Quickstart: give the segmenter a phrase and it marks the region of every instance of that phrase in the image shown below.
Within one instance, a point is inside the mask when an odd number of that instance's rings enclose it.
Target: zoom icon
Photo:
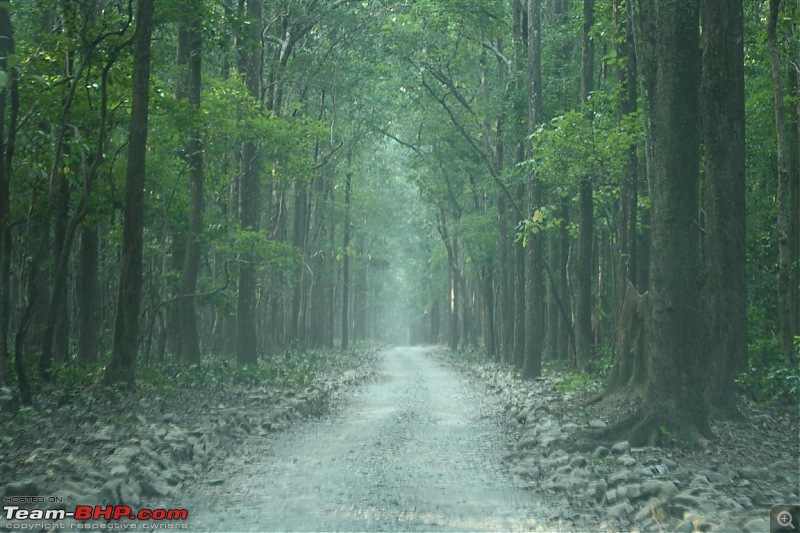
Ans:
[[[774,505],[770,513],[770,533],[783,532],[792,532],[799,533],[798,529],[800,518],[800,505]]]

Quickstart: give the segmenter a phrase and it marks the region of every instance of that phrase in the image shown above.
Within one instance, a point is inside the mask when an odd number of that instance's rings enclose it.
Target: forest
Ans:
[[[550,365],[604,378],[607,391],[641,398],[639,411],[608,430],[636,442],[655,442],[666,426],[674,437],[691,442],[711,438],[710,417],[737,417],[740,401],[796,405],[800,384],[797,362],[800,342],[800,32],[797,2],[786,0],[373,0],[10,0],[0,2],[0,371],[4,409],[17,409],[60,387],[107,385],[129,390],[152,374],[231,362],[231,367],[253,368],[371,339],[397,345],[440,344],[515,366],[526,380],[537,378]]]

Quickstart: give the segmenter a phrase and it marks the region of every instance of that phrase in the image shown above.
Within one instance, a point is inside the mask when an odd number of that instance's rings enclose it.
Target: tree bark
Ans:
[[[621,431],[633,445],[655,444],[667,437],[699,444],[711,437],[704,395],[701,308],[699,278],[699,232],[698,221],[699,199],[699,76],[700,70],[698,0],[684,0],[657,4],[656,41],[657,78],[654,111],[654,165],[652,227],[653,249],[648,307],[647,342],[648,364],[645,397],[636,415],[607,431],[616,438]]]
[[[526,320],[525,357],[523,376],[527,379],[538,377],[541,373],[541,365],[545,326],[544,318],[544,283],[543,274],[545,249],[542,232],[536,232],[528,236],[528,270],[526,278],[527,288],[525,307]],[[528,131],[531,135],[543,122],[542,83],[541,60],[542,55],[541,32],[541,0],[528,0],[528,64],[529,108]],[[541,208],[543,196],[542,185],[534,170],[529,177],[529,210],[531,214]]]
[[[182,297],[178,302],[180,318],[180,333],[181,337],[179,359],[184,365],[199,364],[201,356],[195,304],[195,297],[190,295],[197,293],[197,282],[199,273],[201,252],[201,242],[204,225],[203,219],[204,203],[204,165],[202,131],[200,112],[202,101],[202,39],[201,2],[196,2],[187,13],[187,19],[181,23],[179,45],[185,47],[185,54],[179,53],[179,58],[185,57],[187,67],[186,78],[186,98],[190,108],[188,139],[185,150],[185,158],[188,164],[191,195],[188,231],[185,245],[184,262],[180,286],[180,293]]]
[[[559,260],[557,274],[557,289],[562,298],[561,322],[559,327],[558,350],[558,360],[568,361],[570,357],[571,336],[570,332],[573,331],[570,312],[571,306],[568,267],[571,240],[568,229],[570,217],[570,202],[568,197],[562,197],[560,203],[559,218],[563,219],[558,232]]]
[[[78,298],[79,302],[78,327],[79,331],[78,348],[78,360],[82,363],[91,363],[96,361],[99,357],[101,328],[102,324],[100,304],[99,263],[99,239],[97,225],[88,225],[81,228],[80,243],[80,270],[78,274]]]
[[[576,364],[579,372],[584,372],[587,361],[592,357],[594,350],[592,334],[592,311],[593,307],[592,288],[594,275],[593,268],[594,215],[593,190],[593,177],[589,175],[581,177],[579,185],[579,224],[577,282],[576,332]],[[581,103],[587,106],[593,86],[594,45],[590,33],[593,25],[594,13],[594,0],[584,0],[583,11],[581,86]]]
[[[732,416],[738,415],[734,381],[737,371],[745,370],[747,363],[747,310],[745,200],[745,114],[743,8],[741,0],[702,0],[703,34],[702,98],[706,191],[706,267],[708,278],[705,288],[706,350],[709,373],[708,401],[722,414]]]
[[[500,283],[498,304],[499,312],[499,343],[503,361],[509,364],[513,351],[513,301],[511,288],[513,281],[510,276],[511,266],[509,259],[509,243],[506,201],[505,194],[499,193],[497,201],[497,213],[499,233],[499,263]],[[435,338],[430,340],[435,343]]]
[[[249,253],[247,259],[240,263],[237,306],[237,361],[239,365],[251,365],[256,363],[258,358],[258,345],[256,309],[256,294],[257,286],[255,258]],[[260,193],[260,159],[257,139],[249,139],[243,144],[242,155],[242,163],[244,167],[239,188],[240,196],[240,227],[242,231],[257,232],[259,227]],[[262,6],[260,0],[248,0],[247,15],[249,32],[247,41],[244,45],[245,63],[245,82],[252,97],[261,105]]]
[[[297,342],[300,347],[305,346],[305,273],[308,256],[307,251],[307,238],[309,221],[308,208],[308,184],[302,179],[295,183],[293,231],[294,244],[301,253],[301,262],[295,270],[295,276],[292,297],[290,320],[288,326],[288,334],[289,342]]]
[[[9,150],[9,145],[6,141],[6,118],[9,90],[6,86],[0,90],[0,384],[5,384],[6,380],[5,371],[5,363],[9,356],[8,346],[11,309],[11,263],[12,245],[9,215],[10,207],[10,184],[11,170]],[[8,73],[8,63],[7,58],[15,52],[13,30],[8,7],[0,7],[0,69]],[[16,76],[16,69],[11,69],[12,85]],[[16,126],[12,120],[9,126],[9,130],[14,130]]]
[[[800,28],[796,27],[794,36],[796,43],[794,64],[789,66],[789,70],[793,86],[796,108],[794,115],[794,145],[793,156],[794,165],[793,172],[790,177],[791,191],[791,225],[790,238],[792,245],[791,254],[792,262],[795,266],[792,270],[792,275],[790,282],[792,289],[791,302],[793,330],[796,335],[800,334],[800,78],[796,65],[800,65]],[[795,11],[800,16],[800,8]]]
[[[151,60],[151,40],[154,10],[154,0],[138,0],[136,28],[135,32],[130,130],[126,176],[124,218],[117,304],[111,358],[105,371],[103,381],[108,384],[122,382],[131,387],[135,384],[136,363],[139,343],[139,318],[141,310],[144,196],[149,107],[149,93]]]
[[[349,347],[350,329],[349,307],[350,299],[350,245],[351,201],[352,173],[348,171],[346,174],[345,195],[345,208],[343,236],[343,262],[342,319],[341,347],[344,351]]]
[[[797,363],[794,354],[794,336],[791,312],[791,297],[793,290],[791,286],[791,266],[790,219],[791,191],[789,167],[789,150],[787,134],[786,116],[777,28],[781,4],[780,0],[770,0],[767,27],[767,34],[771,65],[775,112],[775,120],[777,143],[777,166],[778,170],[776,239],[778,246],[778,311],[780,336],[783,354],[787,365],[793,366]]]
[[[514,304],[513,362],[517,367],[522,368],[525,360],[525,335],[526,323],[525,316],[526,308],[525,304],[526,288],[526,253],[521,239],[516,239],[514,247],[514,278],[513,282]],[[527,89],[523,82],[525,78],[525,58],[527,53],[526,38],[527,27],[523,27],[526,17],[521,0],[514,0],[513,4],[514,20],[514,61],[516,102],[523,102],[522,95]],[[517,108],[517,121],[515,125],[515,134],[521,139],[525,136],[526,128],[524,124],[525,108],[518,103],[515,107]],[[520,140],[516,144],[515,163],[522,163],[525,158],[524,141]],[[520,205],[524,205],[525,195],[525,185],[520,183],[515,190],[517,201]]]

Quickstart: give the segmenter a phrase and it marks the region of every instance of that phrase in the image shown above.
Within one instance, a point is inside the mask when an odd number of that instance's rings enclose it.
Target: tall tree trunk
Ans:
[[[349,347],[350,333],[350,311],[349,307],[350,299],[350,246],[351,202],[352,175],[349,171],[346,173],[345,196],[345,204],[343,244],[343,273],[342,306],[342,320],[341,347],[344,351]]]
[[[491,273],[491,263],[482,268],[481,277],[479,281],[481,293],[481,301],[483,312],[482,320],[484,343],[487,357],[494,359],[497,354],[497,345],[495,325],[494,292],[494,286]]]
[[[154,0],[138,0],[134,50],[131,114],[126,175],[124,216],[117,304],[111,357],[103,378],[106,383],[123,382],[132,387],[135,381],[136,364],[139,342],[139,318],[141,307],[142,285],[143,227],[147,137],[148,131],[151,42],[154,10]]]
[[[514,132],[518,139],[515,152],[515,163],[522,163],[525,159],[525,145],[523,139],[526,134],[527,126],[524,121],[526,116],[525,107],[521,104],[524,100],[522,95],[526,92],[527,88],[524,83],[525,77],[525,60],[527,52],[526,41],[525,13],[521,0],[514,0],[513,4],[514,22],[514,57],[516,105],[516,119]],[[520,368],[524,366],[525,354],[526,322],[525,318],[526,272],[526,253],[521,239],[515,239],[514,252],[514,314],[513,363]],[[524,206],[525,198],[525,186],[521,182],[517,187],[515,192],[518,204]]]
[[[79,332],[78,347],[78,361],[82,363],[91,363],[97,361],[100,349],[101,317],[99,271],[99,242],[98,229],[96,225],[92,224],[82,227],[80,237],[80,268],[78,274],[78,298],[79,302],[78,327]]]
[[[568,197],[562,197],[560,201],[559,217],[562,221],[558,234],[559,260],[557,274],[557,287],[558,293],[562,300],[560,308],[561,320],[559,329],[558,346],[558,360],[569,361],[571,343],[574,337],[574,330],[571,318],[571,304],[568,269],[571,239],[568,228],[570,217],[570,202]]]
[[[635,58],[632,68],[640,98],[644,128],[644,156],[638,172],[639,176],[637,188],[639,196],[652,198],[653,164],[653,109],[656,73],[655,62],[655,9],[653,0],[631,0],[625,2],[629,21],[629,28],[633,49],[632,54]],[[648,291],[650,282],[651,234],[650,210],[646,210],[641,215],[641,229],[636,238],[636,262],[638,266],[635,270],[636,288],[643,292]]]
[[[288,325],[288,339],[290,343],[297,342],[300,347],[304,346],[305,328],[305,292],[304,282],[308,256],[306,246],[309,219],[308,212],[308,184],[302,179],[294,185],[295,191],[293,221],[293,232],[294,244],[301,253],[301,261],[296,269],[292,295],[290,319]]]
[[[594,351],[592,333],[592,311],[593,307],[592,286],[594,277],[593,266],[594,216],[593,187],[593,176],[587,175],[580,178],[579,189],[579,224],[577,282],[576,332],[576,363],[579,371],[584,372],[587,361],[592,357]],[[589,96],[593,89],[594,57],[594,45],[590,33],[592,29],[594,16],[594,0],[584,0],[583,8],[582,55],[581,76],[581,103],[588,106]]]
[[[497,304],[498,311],[496,334],[499,351],[498,357],[506,363],[510,362],[513,350],[513,301],[511,281],[512,266],[509,257],[509,230],[507,200],[506,194],[502,191],[498,194],[496,206],[498,229],[498,257],[499,285]],[[501,112],[496,125],[496,163],[498,175],[502,176],[506,164],[505,157],[505,142],[504,138],[507,120],[507,116]],[[500,85],[506,85],[508,65],[498,56],[498,76]],[[498,40],[498,49],[503,51],[503,40]],[[433,338],[429,342],[436,342]]]
[[[466,292],[465,287],[462,283],[458,265],[458,257],[457,240],[449,233],[447,218],[443,208],[439,206],[439,213],[437,217],[438,230],[447,253],[448,279],[447,307],[448,311],[448,344],[451,351],[455,352],[461,343],[466,340],[467,334],[463,318],[466,313],[463,303],[462,293]]]
[[[525,358],[522,375],[527,379],[538,377],[541,373],[541,365],[545,326],[544,321],[544,282],[543,275],[545,247],[542,232],[537,232],[528,236],[528,269],[526,277],[527,289],[525,307],[526,323]],[[543,122],[542,83],[541,60],[542,53],[541,44],[541,0],[528,0],[528,71],[529,99],[528,132],[533,133]],[[541,208],[543,196],[542,185],[534,170],[529,177],[529,210],[531,214]]]
[[[794,354],[794,336],[791,312],[791,296],[793,291],[791,285],[791,266],[790,219],[791,191],[789,165],[789,159],[785,104],[781,72],[780,52],[777,33],[777,27],[780,11],[781,0],[770,0],[767,33],[770,56],[774,97],[777,146],[778,187],[777,192],[777,219],[778,269],[778,304],[779,326],[782,349],[786,364],[793,366],[797,363]]]
[[[706,256],[708,279],[704,293],[706,325],[707,329],[705,354],[708,362],[709,376],[708,400],[719,412],[729,415],[737,414],[734,378],[738,370],[745,370],[747,362],[747,316],[745,196],[745,107],[743,29],[743,0],[702,0],[703,36],[702,103],[704,131],[706,195]]]
[[[203,231],[204,192],[203,129],[200,114],[202,94],[202,24],[200,18],[202,11],[202,2],[197,1],[188,11],[186,20],[182,22],[179,31],[179,47],[184,48],[186,53],[179,52],[179,62],[185,58],[187,68],[186,77],[186,98],[190,108],[188,140],[185,150],[185,157],[188,164],[191,195],[188,231],[185,245],[184,262],[180,286],[180,294],[182,298],[178,301],[180,318],[180,333],[181,337],[179,359],[184,364],[199,364],[201,356],[194,295],[197,291],[197,282],[199,273],[201,252],[201,239]]]
[[[250,253],[246,260],[240,263],[237,308],[237,362],[241,365],[256,364],[258,357],[258,345],[256,309],[256,294],[257,286],[255,258]],[[243,144],[242,161],[244,168],[240,184],[240,230],[247,232],[257,232],[259,227],[260,201],[260,159],[257,139],[249,139]],[[252,97],[261,104],[262,6],[260,0],[247,0],[247,15],[249,32],[247,41],[244,45],[246,58],[246,85]]]
[[[324,338],[324,345],[333,349],[335,342],[336,298],[336,290],[338,279],[338,269],[336,265],[336,227],[335,190],[333,179],[328,182],[327,193],[327,208],[329,212],[328,217],[329,222],[327,239],[328,249],[331,259],[328,263],[326,270],[326,281],[325,300],[327,317]]]
[[[619,340],[623,335],[624,325],[622,321],[628,282],[635,288],[637,283],[637,208],[638,161],[636,143],[631,143],[629,147],[623,175],[620,180],[618,209],[617,240],[614,251],[615,267],[614,274],[616,289],[613,299],[612,315],[614,327],[618,337],[617,348],[623,344]],[[615,31],[614,47],[616,56],[625,60],[617,62],[615,69],[618,86],[618,99],[619,103],[618,120],[622,120],[637,109],[637,85],[635,81],[636,61],[633,43],[632,23],[621,0],[614,0],[612,6]],[[617,349],[615,366],[622,359],[623,353]],[[630,377],[629,372],[626,376],[615,381],[626,383]],[[630,364],[622,367],[630,369]]]
[[[548,285],[546,329],[545,337],[546,353],[547,360],[553,361],[557,360],[559,328],[561,325],[560,316],[561,312],[556,299],[556,278],[550,280]],[[558,270],[558,266],[560,259],[560,248],[558,240],[558,234],[554,232],[547,238],[548,254],[548,271],[555,274]]]
[[[795,65],[800,65],[800,27],[795,27],[794,39],[796,43],[794,63],[789,66],[790,79],[792,84],[796,105],[793,121],[794,125],[793,138],[793,171],[790,177],[791,193],[791,221],[790,240],[792,244],[791,254],[793,267],[790,282],[792,289],[791,303],[793,330],[796,335],[800,334],[800,83],[798,71]],[[794,16],[800,16],[800,8],[797,8]]]
[[[0,384],[5,384],[6,380],[5,371],[5,363],[9,356],[8,346],[11,309],[11,263],[12,245],[9,215],[10,209],[10,180],[12,167],[10,163],[10,143],[6,142],[6,118],[9,89],[4,86],[0,92]],[[0,70],[8,72],[8,57],[15,53],[13,29],[7,5],[0,8]],[[11,69],[12,84],[16,83],[16,69]],[[11,132],[16,128],[16,124],[11,120],[8,128]]]
[[[513,351],[513,300],[511,291],[513,280],[510,275],[511,267],[509,259],[509,243],[506,201],[506,196],[502,193],[498,195],[497,205],[499,236],[499,264],[500,282],[498,306],[500,311],[499,324],[500,347],[503,362],[510,363]],[[430,340],[435,343],[435,338]]]
[[[645,398],[636,415],[611,429],[612,434],[623,430],[631,444],[654,444],[666,435],[690,442],[698,442],[711,436],[703,393],[701,300],[699,296],[699,230],[698,223],[699,195],[699,76],[700,70],[698,0],[658,3],[656,26],[657,81],[654,96],[654,164],[652,228],[653,247],[648,308],[647,341],[648,363]]]
[[[353,293],[354,301],[353,309],[354,317],[354,327],[353,336],[355,340],[362,340],[366,338],[367,332],[366,326],[367,308],[368,264],[364,258],[366,253],[363,235],[359,235],[356,245],[356,268],[355,272]]]

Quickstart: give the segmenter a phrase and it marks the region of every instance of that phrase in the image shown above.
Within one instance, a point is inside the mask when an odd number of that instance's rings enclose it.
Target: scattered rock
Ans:
[[[597,481],[594,485],[593,496],[595,500],[600,504],[606,496],[606,493],[608,488],[607,484],[605,480],[602,479]]]
[[[770,531],[770,521],[767,519],[758,517],[748,520],[743,526],[743,530],[746,531],[756,532],[757,531]]]
[[[39,495],[39,487],[35,482],[28,480],[24,481],[14,482],[6,484],[4,491],[4,496],[35,496]]]
[[[140,484],[141,490],[143,496],[161,498],[168,496],[171,492],[170,488],[157,480],[151,479],[143,479]]]
[[[615,421],[612,401],[602,410],[594,406],[584,409],[578,393],[573,399],[552,389],[555,379],[546,375],[538,381],[521,382],[498,366],[484,364],[464,369],[480,381],[490,383],[489,388],[505,408],[510,426],[519,429],[516,455],[509,456],[509,466],[530,490],[547,490],[563,494],[569,501],[568,505],[574,512],[577,530],[627,529],[645,531],[747,531],[754,529],[742,520],[742,513],[768,512],[773,501],[789,501],[797,485],[796,461],[787,456],[785,465],[779,461],[771,460],[772,474],[762,468],[746,467],[731,462],[726,450],[715,448],[716,440],[704,451],[697,452],[674,446],[668,448],[632,447],[627,440],[605,445],[587,440],[588,430],[603,430]],[[771,479],[790,489],[781,494],[765,484]],[[750,518],[756,530],[768,530],[768,523]],[[524,416],[525,425],[518,423]]]
[[[616,458],[617,463],[627,467],[634,466],[637,462],[630,454],[626,453]]]
[[[110,478],[126,478],[130,476],[130,472],[129,468],[123,465],[116,465],[111,469],[110,474]]]
[[[628,516],[633,513],[634,509],[632,505],[626,501],[625,501],[611,507],[607,511],[607,516],[614,518],[619,518]]]
[[[598,446],[594,451],[592,455],[593,458],[598,459],[602,459],[608,456],[609,454],[609,449],[604,446]]]
[[[631,447],[628,441],[621,441],[613,445],[611,449],[611,454],[618,455],[629,454]]]
[[[91,438],[97,442],[111,442],[115,440],[114,434],[114,430],[109,426],[105,426],[93,434]]]
[[[712,471],[705,472],[705,476],[708,482],[716,487],[720,487],[727,486],[732,484],[732,479],[725,475]]]

